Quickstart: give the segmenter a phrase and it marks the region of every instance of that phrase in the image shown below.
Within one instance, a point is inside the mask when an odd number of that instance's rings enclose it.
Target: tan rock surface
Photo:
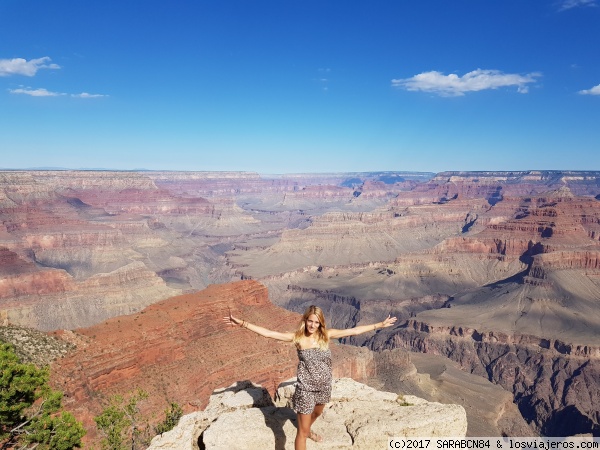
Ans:
[[[322,443],[307,442],[307,448],[345,449],[350,448],[361,449],[386,448],[389,437],[446,436],[464,436],[467,426],[465,411],[461,406],[430,403],[413,396],[400,397],[396,394],[379,391],[346,378],[333,380],[332,402],[326,406],[323,414],[314,425],[314,430],[324,438]],[[153,440],[149,450],[184,450],[197,448],[199,441],[206,450],[227,449],[293,449],[296,431],[295,414],[289,407],[293,380],[288,380],[278,390],[275,404],[266,394],[266,390],[239,383],[226,389],[215,391],[206,409],[183,419],[177,428]]]

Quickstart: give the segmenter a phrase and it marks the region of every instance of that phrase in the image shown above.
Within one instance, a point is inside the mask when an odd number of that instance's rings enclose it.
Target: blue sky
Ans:
[[[385,0],[377,1],[277,0],[146,1],[121,0],[0,0],[0,168],[50,167],[173,170],[244,170],[271,173],[392,170],[430,171],[459,170],[600,170],[600,0]]]

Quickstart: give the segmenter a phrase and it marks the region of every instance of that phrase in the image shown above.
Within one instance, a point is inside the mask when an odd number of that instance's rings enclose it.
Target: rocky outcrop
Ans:
[[[324,438],[322,443],[307,442],[307,448],[349,449],[364,449],[383,448],[387,446],[389,437],[448,436],[459,437],[465,435],[467,424],[464,408],[457,405],[446,405],[431,403],[413,396],[399,396],[393,393],[379,391],[346,378],[333,380],[332,401],[326,406],[323,414],[312,428]],[[227,388],[219,389],[214,392],[205,410],[183,417],[177,427],[171,431],[155,438],[148,450],[189,450],[201,448],[207,450],[260,448],[293,449],[296,431],[295,414],[289,406],[293,392],[293,379],[280,385],[274,402],[265,389],[247,382],[239,382]]]
[[[39,367],[47,366],[56,359],[66,355],[70,351],[74,349],[75,345],[63,339],[57,339],[47,334],[34,329],[14,326],[3,326],[0,326],[0,341],[6,342],[12,344],[18,357],[23,362],[28,363],[32,363]]]
[[[247,281],[226,285],[214,285],[201,292],[167,299],[150,306],[136,314],[110,319],[103,323],[74,331],[78,341],[77,350],[66,357],[55,362],[52,369],[54,385],[65,392],[65,403],[92,431],[94,427],[91,418],[101,411],[97,396],[108,397],[114,393],[127,394],[141,387],[151,395],[146,407],[152,411],[160,411],[168,401],[175,401],[187,411],[205,405],[211,392],[219,385],[248,377],[254,381],[272,389],[293,374],[295,369],[295,356],[292,347],[264,339],[235,326],[230,329],[223,324],[222,319],[229,310],[249,321],[272,326],[278,329],[292,329],[298,319],[296,315],[272,306],[268,301],[266,289],[256,282]]]

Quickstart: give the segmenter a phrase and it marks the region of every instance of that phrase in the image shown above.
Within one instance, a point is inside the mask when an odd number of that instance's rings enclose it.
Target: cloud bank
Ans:
[[[583,90],[579,91],[579,94],[588,95],[600,95],[600,84],[599,84],[587,90]]]
[[[43,58],[32,59],[28,61],[22,58],[4,59],[0,59],[0,76],[22,75],[32,77],[41,69],[60,69],[59,65],[50,62],[52,58],[46,57],[41,57]]]
[[[410,78],[402,79],[392,79],[392,86],[404,89],[410,91],[421,91],[434,93],[441,96],[462,96],[467,92],[471,92],[506,87],[515,86],[520,93],[527,93],[529,89],[529,84],[535,82],[537,78],[542,75],[539,73],[532,73],[524,75],[516,74],[507,74],[497,70],[487,70],[477,69],[466,74],[461,77],[455,74],[444,75],[443,73],[436,71],[424,72],[416,75]]]

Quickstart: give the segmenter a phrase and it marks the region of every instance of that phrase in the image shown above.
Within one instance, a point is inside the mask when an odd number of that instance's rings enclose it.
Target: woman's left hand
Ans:
[[[382,328],[393,326],[397,319],[394,315],[394,317],[391,317],[391,315],[387,315],[389,316],[382,322]]]

